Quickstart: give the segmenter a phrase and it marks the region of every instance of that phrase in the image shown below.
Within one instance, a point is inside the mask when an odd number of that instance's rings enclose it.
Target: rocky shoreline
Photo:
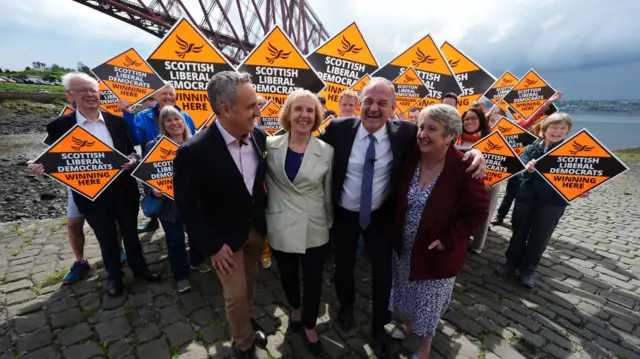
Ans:
[[[60,218],[66,216],[66,204],[67,192],[63,186],[49,178],[43,178],[29,172],[26,167],[26,161],[39,155],[46,147],[41,142],[45,135],[46,124],[57,116],[63,108],[64,104],[46,104],[29,101],[8,101],[0,102],[0,223],[26,219]]]

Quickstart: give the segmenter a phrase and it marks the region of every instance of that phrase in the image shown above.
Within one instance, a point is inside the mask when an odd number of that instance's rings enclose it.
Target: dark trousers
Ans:
[[[117,221],[125,250],[127,255],[127,262],[134,274],[144,274],[148,269],[143,254],[137,230],[137,218],[139,207],[138,201],[123,197],[119,197],[107,203],[93,203],[85,214],[86,220],[94,232],[99,243],[104,264],[109,279],[121,279],[124,275],[121,269],[120,254],[120,248],[118,244],[118,228],[115,226]],[[101,195],[107,195],[106,192]],[[118,195],[109,193],[109,195]]]
[[[391,217],[386,211],[378,210],[373,212],[369,227],[365,230],[361,229],[359,223],[359,213],[351,211],[338,207],[335,214],[334,224],[331,232],[335,247],[335,288],[342,308],[352,309],[355,298],[355,286],[354,271],[358,238],[362,234],[371,266],[372,280],[372,331],[378,333],[390,321],[389,300],[391,285],[391,255],[392,251],[391,238]]]
[[[313,329],[316,324],[318,316],[322,286],[322,276],[324,267],[324,263],[327,257],[329,246],[330,245],[326,244],[322,246],[307,249],[305,254],[290,253],[274,250],[272,252],[276,260],[281,279],[282,286],[290,306],[295,309],[301,309],[299,267],[301,262],[302,266],[303,295],[302,302],[302,323],[308,329]]]
[[[517,175],[510,178],[507,182],[505,193],[497,212],[497,217],[503,219],[506,217],[511,207],[514,200],[516,199],[520,185],[520,176]]]
[[[512,227],[513,233],[509,243],[509,246],[505,254],[507,259],[507,265],[514,269],[518,268],[521,274],[533,274],[539,262],[560,219],[565,211],[566,207],[560,206],[537,205],[533,203],[516,200],[514,211],[512,217]]]
[[[173,222],[162,220],[161,221],[162,226],[165,233],[165,238],[169,260],[174,276],[174,281],[180,281],[189,277],[189,263],[187,263],[187,256],[185,242],[185,235],[183,222],[180,220]],[[189,236],[190,258],[190,265],[194,267],[204,262],[204,258],[203,256],[194,244]]]

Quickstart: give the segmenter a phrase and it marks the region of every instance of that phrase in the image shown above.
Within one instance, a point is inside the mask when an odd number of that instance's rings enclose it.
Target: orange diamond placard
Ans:
[[[261,110],[261,125],[267,134],[272,135],[276,132],[281,128],[279,117],[281,108],[277,105],[270,99]]]
[[[458,109],[462,115],[468,108],[471,104],[479,100],[482,96],[492,85],[496,79],[486,70],[471,58],[445,40],[440,49],[448,61],[449,65],[453,71],[457,80],[462,88],[462,92],[458,99]]]
[[[45,152],[35,159],[34,163],[42,164],[47,175],[85,197],[93,201],[120,175],[122,166],[129,161],[127,157],[115,149],[106,144],[77,124],[49,147]]]
[[[484,180],[487,185],[494,185],[510,178],[524,170],[524,165],[516,153],[509,145],[507,141],[499,131],[494,131],[470,147],[481,151],[486,161],[486,172]]]
[[[111,114],[119,117],[123,117],[122,111],[119,106],[120,99],[115,95],[112,91],[108,89],[102,81],[99,81],[100,101],[100,108],[105,111]]]
[[[445,93],[452,92],[456,94],[461,94],[462,90],[444,56],[433,40],[432,36],[428,34],[410,47],[397,57],[382,67],[372,75],[386,78],[391,81],[395,79],[410,67],[413,67],[420,78],[424,83],[428,91],[427,96],[419,102],[421,109],[433,103],[440,103]]]
[[[399,113],[403,113],[407,111],[411,108],[428,94],[428,90],[412,66],[408,68],[408,69],[395,79],[392,82],[394,86],[396,94],[396,107]]]
[[[525,147],[535,142],[538,138],[520,126],[504,117],[503,117],[494,125],[493,130],[498,130],[503,136],[511,148],[515,151],[518,156],[521,155]]]
[[[597,187],[606,182],[627,171],[629,168],[593,136],[585,128],[572,136],[537,160],[535,167],[536,171],[568,202],[577,198],[582,194]]]
[[[504,96],[503,100],[523,117],[527,119],[546,102],[546,100],[552,97],[556,92],[549,84],[532,69]]]
[[[518,78],[508,71],[506,71],[503,75],[498,78],[483,95],[493,103],[498,103],[505,95],[511,91],[515,85],[519,80]],[[503,108],[501,105],[502,109],[506,111],[506,103]]]
[[[235,70],[222,53],[212,45],[204,35],[185,17],[179,19],[165,35],[163,39],[147,60],[149,64],[164,80],[171,81],[176,90],[176,103],[181,109],[192,117],[196,129],[200,129],[206,122],[212,110],[210,106],[206,89],[210,78],[218,72]]]
[[[309,54],[306,58],[327,85],[321,95],[325,97],[327,109],[340,113],[338,100],[341,93],[356,83],[365,75],[376,71],[379,66],[356,24],[352,23]]]
[[[159,141],[155,144],[141,162],[134,170],[131,175],[145,184],[161,192],[167,197],[173,199],[174,195],[173,182],[173,161],[178,151],[179,145],[165,136],[162,136]]]
[[[91,70],[98,79],[102,81],[111,92],[119,99],[129,101],[131,105],[135,105],[165,86],[164,82],[149,65],[138,53],[135,49],[132,48],[99,65]]]
[[[289,94],[297,89],[306,89],[316,94],[325,88],[325,84],[299,50],[277,24],[265,37],[261,43],[257,44],[237,69],[238,72],[248,72],[252,77],[252,81],[256,92],[267,100],[272,100],[279,106],[283,106]]]

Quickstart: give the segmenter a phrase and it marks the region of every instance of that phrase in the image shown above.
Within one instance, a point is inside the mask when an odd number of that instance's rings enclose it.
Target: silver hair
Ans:
[[[441,104],[435,104],[427,107],[420,112],[418,123],[419,123],[427,116],[436,121],[444,125],[444,135],[445,137],[453,133],[454,138],[458,138],[462,132],[462,122],[461,117],[457,109],[449,105]]]
[[[396,95],[395,88],[392,82],[389,80],[385,78],[381,77],[373,77],[363,88],[361,91],[360,95],[361,99],[361,101],[364,97],[365,90],[379,82],[381,82],[385,84],[390,87],[391,90],[393,95],[392,102],[393,102],[395,103],[396,99]]]
[[[544,135],[546,131],[551,125],[564,124],[568,126],[569,132],[572,128],[572,118],[566,113],[560,112],[556,112],[551,115],[542,121],[540,127],[540,133]]]
[[[71,82],[74,80],[80,79],[94,83],[97,88],[98,86],[98,81],[94,78],[90,76],[85,73],[79,72],[73,72],[63,75],[61,79],[64,86],[66,90],[70,90],[71,88]]]
[[[210,80],[207,86],[207,89],[209,101],[213,110],[216,115],[220,115],[220,106],[224,103],[233,108],[238,85],[245,83],[251,84],[251,75],[247,73],[240,73],[233,71],[224,71],[215,74]]]

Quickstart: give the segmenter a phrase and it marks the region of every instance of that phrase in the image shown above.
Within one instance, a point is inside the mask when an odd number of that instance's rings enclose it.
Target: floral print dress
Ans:
[[[407,196],[408,198],[405,216],[403,248],[401,255],[394,251],[393,256],[392,288],[389,307],[390,311],[397,310],[410,319],[414,334],[420,337],[434,336],[441,316],[448,307],[451,299],[455,277],[433,280],[410,281],[409,278],[412,248],[421,218],[428,198],[438,180],[439,175],[424,191],[419,187],[419,172],[420,166],[418,165],[414,173]]]

